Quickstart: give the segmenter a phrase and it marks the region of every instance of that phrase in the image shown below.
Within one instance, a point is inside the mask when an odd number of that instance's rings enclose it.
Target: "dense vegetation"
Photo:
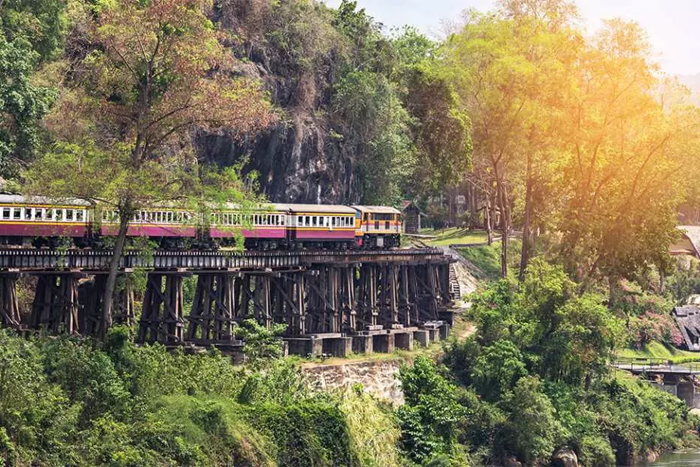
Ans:
[[[245,367],[234,367],[229,358],[216,352],[194,355],[167,352],[163,346],[134,347],[127,328],[113,328],[104,344],[69,337],[25,339],[0,331],[0,466],[38,465],[131,466],[168,465],[315,466],[349,465],[397,466],[398,452],[395,447],[399,432],[390,413],[358,390],[335,395],[312,394],[303,383],[299,370],[293,363],[277,360],[256,359]],[[257,350],[265,349],[271,343],[263,338],[256,345]]]
[[[442,459],[438,465],[500,464],[511,456],[528,465],[547,464],[557,449],[571,448],[584,466],[627,465],[652,453],[696,444],[699,421],[680,400],[643,382],[607,369],[606,362],[616,348],[627,344],[628,337],[623,321],[604,305],[602,296],[590,293],[579,294],[575,283],[568,278],[562,269],[537,260],[530,265],[523,282],[505,281],[496,282],[474,298],[470,314],[477,328],[476,334],[464,341],[453,340],[447,345],[442,367],[429,360],[418,358],[414,367],[402,369],[401,376],[407,403],[398,413],[402,428],[402,446],[414,461],[428,465]]]
[[[583,465],[613,465],[695,442],[698,422],[676,398],[609,370],[605,364],[617,350],[678,344],[680,338],[668,313],[672,305],[700,292],[698,264],[675,264],[666,252],[676,233],[678,206],[697,203],[695,156],[700,148],[700,114],[678,84],[659,75],[643,31],[636,25],[613,19],[591,38],[580,30],[575,5],[565,0],[501,0],[492,13],[471,13],[440,43],[409,29],[387,32],[352,1],[344,0],[336,10],[313,0],[0,0],[0,173],[5,189],[98,201],[114,207],[123,220],[115,246],[102,323],[103,343],[66,337],[23,338],[0,332],[0,464],[10,465],[451,465],[501,463],[511,456],[529,465],[546,464],[558,448],[574,449]],[[326,186],[324,201],[396,204],[405,197],[443,216],[442,193],[460,182],[469,187],[468,226],[485,226],[490,245],[462,252],[492,284],[471,299],[476,334],[465,341],[450,340],[440,364],[421,357],[400,372],[407,404],[393,411],[357,391],[321,395],[310,393],[293,364],[281,361],[272,333],[248,323],[249,365],[234,368],[222,354],[168,354],[162,346],[133,346],[128,328],[109,329],[111,298],[130,213],[149,203],[178,199],[180,203],[255,202],[257,186],[270,193],[272,184],[317,186],[319,193],[283,191],[283,199],[318,200]],[[213,165],[206,141],[223,136],[235,154],[226,167]],[[293,171],[275,180],[269,154],[291,156]],[[510,241],[514,227],[523,229],[522,241]],[[491,245],[494,230],[501,230],[502,242]]]

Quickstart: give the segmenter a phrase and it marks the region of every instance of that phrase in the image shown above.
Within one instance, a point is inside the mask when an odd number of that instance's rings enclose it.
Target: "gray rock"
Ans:
[[[579,467],[578,460],[576,453],[572,450],[568,448],[561,448],[555,452],[552,458],[551,465],[553,467]]]

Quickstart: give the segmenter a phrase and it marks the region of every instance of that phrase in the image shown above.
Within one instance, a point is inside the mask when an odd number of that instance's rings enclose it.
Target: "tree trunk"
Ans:
[[[502,232],[501,247],[501,274],[504,279],[508,277],[508,247],[509,225],[509,215],[507,211],[507,205],[505,190],[500,182],[498,187],[501,211],[501,228]]]
[[[477,194],[477,190],[475,186],[471,185],[469,191],[469,204],[470,214],[469,229],[472,230],[476,227],[478,229],[478,213]]]
[[[486,201],[484,209],[485,221],[485,225],[487,233],[487,244],[490,246],[493,242],[493,231],[491,211],[490,194],[486,192]]]
[[[525,276],[525,272],[529,263],[531,252],[531,232],[532,188],[533,183],[532,176],[532,163],[530,154],[528,152],[527,161],[527,171],[526,194],[525,202],[524,223],[522,237],[522,242],[521,261],[519,275],[519,280],[522,282]]]
[[[107,331],[112,324],[112,312],[113,298],[120,261],[122,257],[125,245],[129,221],[131,217],[130,209],[120,213],[120,219],[119,230],[114,247],[112,256],[109,267],[109,271],[103,294],[102,307],[102,318],[100,322],[99,334],[99,338],[103,339],[106,335]]]

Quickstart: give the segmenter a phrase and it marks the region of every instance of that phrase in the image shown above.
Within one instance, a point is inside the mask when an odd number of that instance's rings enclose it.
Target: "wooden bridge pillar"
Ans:
[[[236,299],[234,284],[237,273],[222,273],[218,274],[198,274],[196,289],[191,312],[188,317],[189,325],[187,331],[187,340],[204,344],[231,342],[235,339],[235,330],[234,326],[236,313]]]
[[[32,328],[54,333],[63,332],[76,335],[79,331],[79,315],[78,284],[79,274],[69,272],[65,273],[45,274],[39,275],[30,320],[30,324]]]
[[[16,288],[17,284],[18,274],[0,274],[0,324],[16,329],[19,329],[21,325],[21,318],[18,301]]]
[[[305,284],[306,280],[305,275],[302,271],[275,272],[271,277],[271,293],[273,317],[274,322],[287,325],[287,329],[286,334],[292,336],[299,336],[307,333],[307,316],[305,294]]]
[[[254,319],[260,324],[269,328],[272,321],[271,302],[271,273],[265,272],[259,273],[245,272],[234,282],[234,293],[236,297],[240,297],[235,315],[234,316],[239,321],[250,318]]]
[[[438,304],[439,294],[439,282],[437,269],[434,264],[417,265],[416,269],[417,298],[418,318],[421,323],[438,320],[439,314],[439,308]]]
[[[346,266],[338,268],[339,276],[339,291],[339,301],[338,306],[341,314],[342,326],[343,331],[348,332],[353,332],[357,331],[357,323],[355,299],[355,266]]]
[[[84,282],[79,288],[79,326],[80,334],[87,336],[97,336],[99,332],[102,318],[103,295],[107,279],[107,274],[94,275],[93,280]],[[121,274],[114,294],[113,309],[113,324],[133,325],[135,313],[134,304],[134,292],[132,278],[127,274]]]
[[[363,330],[372,329],[378,326],[378,317],[379,313],[378,300],[378,268],[375,264],[367,263],[363,263],[359,270],[358,287],[358,303],[357,307],[359,314],[357,318],[359,330]]]
[[[142,314],[139,326],[138,343],[150,342],[173,343],[180,343],[184,341],[183,302],[183,274],[166,274],[155,272],[148,275],[147,285],[144,297]]]
[[[379,323],[389,330],[399,324],[398,301],[398,266],[394,264],[383,264],[379,266],[380,276],[379,305]]]
[[[450,283],[450,263],[441,263],[435,266],[438,272],[439,284],[438,288],[440,293],[439,299],[440,305],[445,306],[450,306],[452,302],[451,298]]]
[[[415,301],[416,298],[414,281],[415,277],[414,267],[404,264],[399,267],[398,301],[399,299],[399,322],[408,328],[418,323],[417,309]]]
[[[306,283],[306,292],[307,302],[306,306],[307,318],[307,327],[306,331],[310,333],[337,333],[341,332],[342,326],[342,316],[340,313],[338,305],[340,284],[339,285],[340,277],[339,268],[332,266],[327,266],[323,265],[318,269],[311,271],[305,275]]]

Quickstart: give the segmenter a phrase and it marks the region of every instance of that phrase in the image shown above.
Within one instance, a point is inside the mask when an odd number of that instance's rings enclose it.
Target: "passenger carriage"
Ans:
[[[46,243],[56,247],[59,238],[71,238],[76,240],[76,244],[82,244],[89,235],[89,225],[91,212],[89,203],[79,200],[69,200],[59,203],[50,202],[47,198],[0,194],[0,243],[4,244],[44,246]]]
[[[212,248],[233,245],[237,236],[242,235],[247,249],[306,249],[389,248],[399,246],[401,229],[400,212],[394,208],[378,206],[362,206],[283,204],[269,204],[243,214],[233,205],[207,214],[191,212],[179,207],[166,205],[136,211],[129,222],[127,237],[145,237],[158,243],[160,248],[180,248],[187,247]],[[119,227],[117,211],[101,206],[93,206],[83,200],[50,201],[46,198],[34,198],[15,195],[0,195],[0,243],[16,245],[57,246],[62,238],[71,238],[77,247],[101,247],[103,238],[117,235]]]
[[[350,207],[339,205],[305,205],[295,204],[286,206],[289,213],[289,225],[287,229],[290,247],[295,248],[321,248],[342,249],[351,248],[355,240],[355,225],[356,211]]]

